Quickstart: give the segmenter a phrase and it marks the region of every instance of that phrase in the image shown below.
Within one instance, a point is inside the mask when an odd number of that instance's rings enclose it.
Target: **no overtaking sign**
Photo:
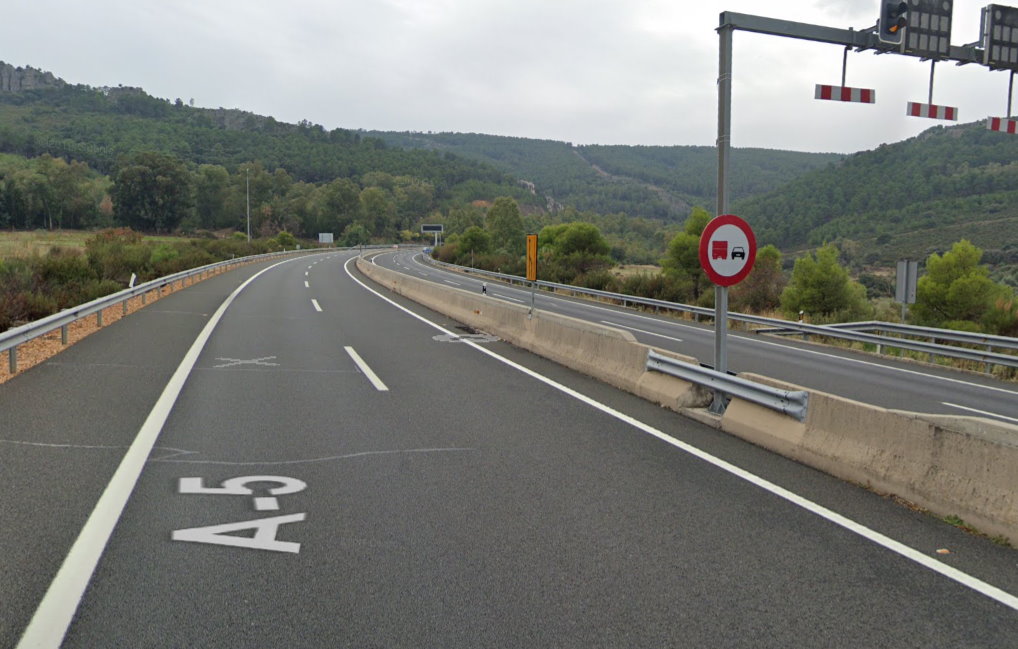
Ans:
[[[752,269],[756,253],[756,240],[751,228],[745,221],[735,215],[722,215],[711,220],[704,229],[700,240],[699,255],[701,266],[712,282],[720,286],[731,286],[738,283],[747,277]]]

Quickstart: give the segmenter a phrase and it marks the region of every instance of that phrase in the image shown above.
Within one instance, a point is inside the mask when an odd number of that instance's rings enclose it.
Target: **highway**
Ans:
[[[728,332],[729,370],[736,372],[751,372],[791,382],[799,385],[887,408],[952,415],[986,416],[1010,423],[1018,423],[1018,386],[978,373],[961,371],[806,343],[800,340],[747,333]],[[539,292],[536,297],[536,308],[550,311],[627,330],[641,342],[696,357],[703,363],[712,363],[714,352],[713,324],[702,324]],[[379,256],[375,263],[425,279],[479,292],[482,280],[424,264],[419,252],[401,251]],[[491,297],[519,303],[530,304],[530,293],[527,289],[488,282]]]
[[[496,340],[464,339],[459,324],[373,285],[355,270],[350,253],[334,252],[246,266],[179,291],[104,329],[0,387],[0,467],[6,486],[0,505],[0,646],[5,647],[847,647],[1007,647],[1018,637],[1018,553],[732,437]],[[443,282],[471,282],[422,269],[404,255],[386,254],[378,263],[398,263]],[[683,351],[696,327],[651,334],[659,345],[678,330]],[[799,371],[817,373],[829,358],[805,356]],[[751,344],[734,337],[733,366]],[[489,284],[494,300],[517,295]],[[607,322],[624,317],[597,310]],[[792,354],[774,347],[772,360]]]

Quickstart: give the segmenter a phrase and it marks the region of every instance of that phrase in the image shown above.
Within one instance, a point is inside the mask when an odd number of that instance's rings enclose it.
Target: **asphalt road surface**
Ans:
[[[472,335],[456,323],[371,285],[354,270],[346,252],[248,266],[182,290],[86,339],[0,387],[0,467],[6,486],[0,505],[0,646],[74,647],[1008,647],[1018,636],[1018,553],[730,437],[503,343]]]
[[[730,332],[728,338],[729,370],[737,372],[753,372],[882,407],[932,413],[987,417],[1010,423],[1018,423],[1018,386],[1000,381],[984,374],[962,371],[807,343],[795,339],[744,333]],[[640,342],[693,356],[705,363],[712,363],[714,354],[713,324],[702,325],[687,321],[538,292],[535,307],[630,331]],[[481,280],[424,264],[418,251],[401,251],[379,256],[375,263],[430,281],[479,292]],[[488,282],[488,292],[493,298],[529,304],[531,294],[527,289]]]

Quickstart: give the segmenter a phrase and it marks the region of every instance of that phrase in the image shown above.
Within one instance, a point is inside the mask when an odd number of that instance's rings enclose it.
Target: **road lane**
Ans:
[[[462,343],[435,341],[437,331],[344,279],[340,256],[317,265],[311,275],[324,313],[310,312],[305,289],[294,289],[286,267],[272,271],[239,297],[207,345],[160,438],[160,453],[145,468],[67,638],[66,646],[675,646],[1003,646],[1018,630],[1015,612],[673,447]],[[704,439],[798,476],[860,509],[875,508],[899,526],[950,537],[958,549],[984,546],[861,492],[496,342],[486,348],[549,372],[684,435]],[[288,521],[247,529],[299,547],[299,553],[170,540],[173,531],[282,518]],[[298,480],[308,487],[279,497],[280,511],[259,512],[254,498],[271,496],[272,482],[253,483],[250,493],[180,493],[180,478],[198,478],[214,489],[246,475]],[[364,381],[344,349],[357,348],[391,388],[383,394]],[[988,572],[1014,556],[991,546],[983,550]]]
[[[173,294],[108,327],[6,383],[0,392],[0,471],[6,486],[0,505],[0,579],[5,591],[0,601],[0,646],[14,646],[81,528],[169,378],[193,340],[223,299],[248,277],[269,264],[263,262],[220,275]]]
[[[791,340],[766,339],[762,336],[729,332],[729,365],[733,371],[758,373],[816,389],[884,407],[947,414],[963,414],[949,403],[989,413],[1006,422],[1018,418],[1018,387],[978,374],[902,361]],[[713,330],[708,326],[572,299],[538,293],[536,307],[595,322],[609,319],[633,330],[640,341],[696,357],[709,364],[713,357]],[[481,280],[428,266],[437,278],[457,277],[469,288],[479,286]],[[498,285],[500,292],[529,300],[529,292],[523,289]],[[400,252],[411,264],[420,265],[419,253]],[[377,262],[383,264],[392,263],[393,254],[383,254]],[[682,338],[682,344],[662,340],[662,336]]]

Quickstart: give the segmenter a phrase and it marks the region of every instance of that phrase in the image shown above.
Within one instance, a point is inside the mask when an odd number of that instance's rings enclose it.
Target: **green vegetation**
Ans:
[[[1007,286],[993,282],[988,276],[988,269],[979,263],[983,252],[965,239],[954,244],[945,255],[932,254],[926,262],[926,274],[918,280],[916,303],[912,311],[913,320],[919,324],[965,330],[990,332],[1005,335],[1018,335],[1018,307],[1014,290]]]
[[[141,234],[128,229],[102,230],[86,238],[83,249],[54,247],[46,253],[0,259],[0,331],[124,289],[133,273],[141,282],[226,259],[282,249],[290,240],[264,239],[248,243],[242,234],[241,239],[145,240]]]
[[[325,128],[305,121],[295,125],[237,110],[208,110],[155,98],[136,88],[91,88],[58,82],[47,88],[0,94],[0,228],[13,230],[128,227],[140,232],[190,234],[209,239],[200,250],[219,258],[215,239],[246,231],[250,207],[251,234],[279,246],[333,232],[339,245],[418,240],[420,223],[443,223],[448,243],[435,253],[444,260],[522,274],[524,232],[541,233],[541,278],[680,302],[712,305],[713,293],[698,264],[698,240],[714,200],[717,155],[712,147],[578,146],[563,142],[471,134],[367,133]],[[848,157],[763,150],[734,150],[731,183],[734,210],[752,223],[762,247],[751,276],[730,292],[733,309],[808,313],[815,322],[868,316],[879,299],[879,314],[891,313],[892,263],[902,257],[928,259],[913,317],[915,322],[1014,335],[1018,328],[1018,307],[1012,287],[1018,281],[1018,141],[973,125],[934,128],[915,138]],[[119,282],[127,265],[154,273],[203,256],[176,243],[120,243],[122,252],[86,251],[93,274],[72,291],[89,296],[100,289],[87,282]],[[29,306],[51,278],[80,276],[71,253],[22,254],[52,266],[32,281],[14,260],[2,269]],[[620,277],[609,271],[617,263],[658,264],[663,270]]]
[[[865,319],[872,315],[873,309],[866,299],[866,288],[859,283],[851,280],[846,269],[838,262],[839,250],[831,245],[826,245],[814,253],[796,259],[789,283],[781,294],[781,307],[787,317],[795,320],[801,311],[815,323],[842,322]]]
[[[306,121],[294,126],[239,111],[197,109],[151,97],[137,88],[95,89],[82,86],[62,85],[18,93],[0,93],[0,150],[13,155],[0,158],[0,227],[21,229],[61,227],[82,228],[129,226],[148,232],[246,227],[247,199],[250,187],[252,229],[257,234],[273,235],[282,229],[304,238],[324,231],[359,239],[362,227],[371,238],[397,239],[434,213],[504,194],[531,206],[539,201],[502,170],[452,154],[390,148],[382,140],[339,129],[329,132]]]
[[[676,146],[577,146],[564,142],[475,134],[451,133],[371,132],[370,136],[379,138],[394,146],[452,153],[490,164],[526,182],[527,187],[543,198],[549,212],[566,205],[584,212],[613,213],[672,222],[681,221],[693,206],[714,206],[717,172],[717,153],[714,147]],[[741,198],[772,191],[804,173],[830,165],[844,157],[836,154],[817,154],[757,149],[735,149],[732,155],[732,197]]]
[[[694,208],[684,225],[683,230],[674,237],[669,244],[666,257],[660,261],[665,275],[686,288],[691,302],[698,303],[702,297],[712,298],[706,291],[712,285],[700,265],[699,252],[700,237],[711,217],[710,213],[701,208]]]
[[[964,238],[986,249],[985,260],[994,266],[992,274],[1000,280],[1018,286],[1018,162],[1018,140],[988,130],[981,123],[947,127],[937,126],[909,140],[849,156],[843,162],[806,174],[769,193],[736,201],[733,210],[754,224],[758,239],[786,249],[852,239],[866,249],[865,264],[891,266],[897,258],[923,259],[933,253],[946,251],[952,243]]]

